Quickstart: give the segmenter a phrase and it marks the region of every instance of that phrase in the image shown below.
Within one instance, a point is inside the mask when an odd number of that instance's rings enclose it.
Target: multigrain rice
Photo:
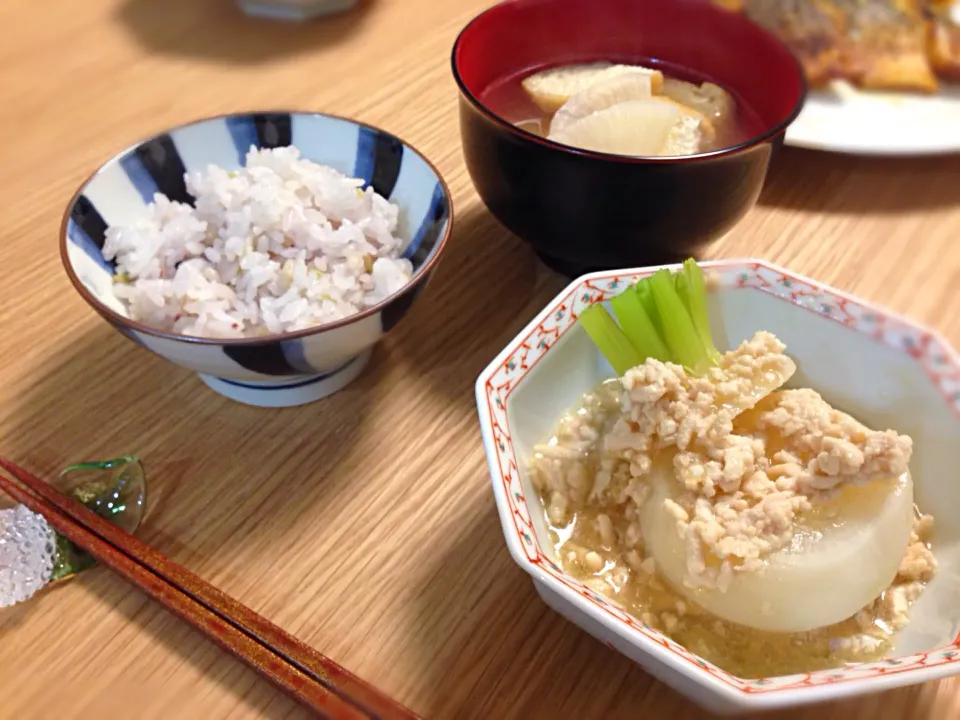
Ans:
[[[205,171],[185,174],[186,190],[196,198],[195,207],[171,200],[158,192],[143,217],[130,224],[108,227],[102,256],[116,262],[115,295],[125,304],[130,318],[160,330],[195,336],[218,338],[254,337],[299,330],[344,319],[382,301],[409,283],[413,265],[401,256],[404,243],[396,234],[399,208],[356,179],[300,157],[295,147],[260,150],[251,146],[244,168],[231,172],[211,164]]]

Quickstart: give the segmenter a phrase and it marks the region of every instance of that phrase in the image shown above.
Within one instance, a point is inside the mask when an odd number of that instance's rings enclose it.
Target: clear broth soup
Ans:
[[[581,100],[574,116],[581,120],[588,114],[608,113],[615,105],[621,105],[630,99],[611,102],[609,97],[592,98],[599,101],[599,110],[590,113],[590,102],[584,103],[584,91],[587,87],[598,88],[603,84],[609,89],[619,76],[609,71],[616,63],[606,63],[607,75],[593,83],[582,83],[559,109],[543,101],[539,103],[525,83],[535,76],[598,65],[600,63],[574,63],[542,67],[522,72],[494,83],[485,90],[480,98],[481,102],[495,114],[526,132],[578,148],[631,156],[663,156],[694,155],[736,146],[763,134],[765,126],[755,112],[732,90],[713,85],[713,92],[727,97],[728,103],[724,112],[706,112],[715,105],[694,107],[685,101],[690,93],[697,94],[703,83],[713,84],[710,78],[680,67],[654,60],[623,62],[640,71],[658,71],[662,77],[662,85],[652,93],[651,100],[666,101],[681,110],[682,115],[697,116],[700,130],[698,140],[684,143],[675,152],[624,152],[602,139],[591,146],[590,138],[585,142],[571,134],[552,134],[558,114],[563,114],[563,107],[571,108],[571,98],[579,96]],[[581,124],[581,136],[592,131]],[[562,98],[564,93],[553,93],[553,98]],[[558,87],[555,81],[548,89],[554,91]]]

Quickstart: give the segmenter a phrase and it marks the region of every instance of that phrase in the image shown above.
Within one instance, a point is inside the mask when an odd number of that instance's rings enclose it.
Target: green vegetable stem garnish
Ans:
[[[677,274],[663,269],[629,287],[610,301],[617,321],[597,302],[582,312],[579,319],[587,333],[619,375],[651,358],[681,365],[693,374],[699,375],[716,365],[720,357],[710,333],[705,284],[702,271],[693,259],[688,259]]]

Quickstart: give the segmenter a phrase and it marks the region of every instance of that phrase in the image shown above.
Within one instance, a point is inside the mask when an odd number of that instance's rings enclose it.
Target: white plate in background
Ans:
[[[936,155],[960,152],[960,85],[943,83],[938,93],[934,95],[861,91],[844,82],[836,82],[827,90],[811,92],[800,115],[787,131],[785,142],[790,146],[863,155]]]

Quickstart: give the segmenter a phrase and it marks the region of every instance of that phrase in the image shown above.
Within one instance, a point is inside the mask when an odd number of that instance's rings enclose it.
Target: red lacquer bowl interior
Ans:
[[[498,108],[489,107],[484,100],[500,87],[518,81],[535,70],[571,63],[605,61],[629,63],[660,62],[693,80],[710,80],[732,92],[757,118],[756,136],[748,144],[752,145],[782,131],[800,112],[807,90],[801,67],[789,49],[773,35],[742,16],[719,8],[704,0],[507,0],[478,15],[461,33],[453,49],[454,74],[467,97],[483,111],[500,120]]]

